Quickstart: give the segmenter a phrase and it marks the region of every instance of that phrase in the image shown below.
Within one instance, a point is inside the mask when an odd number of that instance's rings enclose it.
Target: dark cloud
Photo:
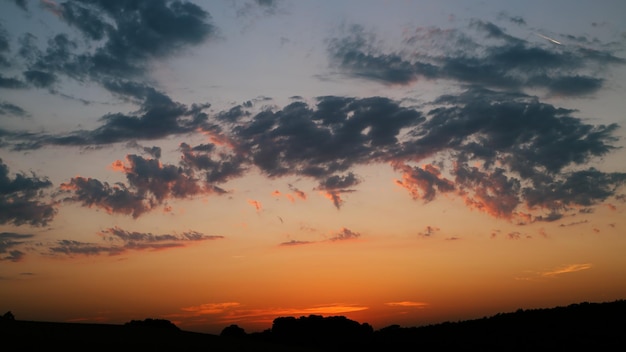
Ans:
[[[9,115],[23,117],[28,115],[28,114],[25,110],[20,107],[10,103],[0,101],[0,115]]]
[[[241,155],[220,153],[216,153],[215,157],[210,154],[215,149],[213,144],[206,144],[192,147],[185,143],[181,143],[180,148],[183,154],[181,160],[182,164],[195,170],[203,171],[206,176],[206,181],[211,184],[225,182],[233,178],[241,176],[246,170],[246,165],[245,160]]]
[[[10,45],[9,36],[5,29],[4,28],[0,22],[0,68],[4,67],[8,67],[11,65],[8,58],[4,56],[10,52]]]
[[[337,241],[350,240],[358,238],[362,235],[361,234],[350,230],[351,229],[345,228],[341,228],[341,230],[328,239],[331,241]]]
[[[17,173],[11,180],[8,167],[0,158],[0,224],[12,224],[17,226],[26,224],[34,226],[45,226],[52,220],[56,213],[56,209],[52,203],[48,203],[44,201],[45,197],[44,190],[51,187],[52,183],[46,178],[39,177],[33,173],[29,176],[23,173]]]
[[[79,135],[43,139],[39,136],[0,131],[5,142],[21,138],[40,144],[86,145],[130,139],[129,145],[151,155],[153,159],[128,154],[126,161],[118,161],[112,166],[126,174],[128,183],[111,185],[93,179],[76,177],[62,187],[75,193],[67,199],[83,204],[137,217],[173,198],[188,198],[194,195],[225,192],[219,185],[255,169],[270,177],[297,176],[310,178],[318,183],[315,189],[323,193],[339,209],[343,204],[345,194],[353,192],[361,180],[353,171],[355,166],[386,162],[403,176],[395,183],[407,189],[414,198],[429,201],[444,193],[452,193],[462,197],[468,206],[501,218],[510,219],[522,216],[522,204],[541,213],[536,220],[545,220],[574,205],[588,207],[616,195],[624,180],[623,174],[579,169],[588,162],[602,157],[615,150],[617,125],[592,125],[575,116],[575,111],[543,103],[536,97],[514,92],[500,92],[474,86],[456,94],[444,95],[418,108],[402,106],[399,102],[380,97],[362,99],[332,96],[318,97],[314,106],[301,101],[293,102],[281,108],[266,108],[255,114],[240,114],[234,119],[213,118],[202,112],[203,106],[195,105],[188,107],[177,104],[150,87],[129,82],[112,81],[112,91],[144,101],[143,116],[109,115],[101,128]],[[179,165],[161,164],[158,159],[160,149],[143,147],[135,141],[138,134],[147,137],[166,135],[169,131],[190,131],[198,126],[211,142],[194,146],[181,142],[179,149],[182,154]],[[171,120],[165,116],[192,115],[189,119]],[[592,185],[574,190],[576,182]]]
[[[100,235],[113,242],[118,241],[124,242],[123,249],[130,249],[138,250],[147,249],[159,249],[184,246],[185,243],[202,241],[220,239],[225,238],[222,236],[211,236],[195,231],[184,232],[181,234],[169,234],[155,235],[151,233],[135,232],[126,231],[118,227],[114,227],[102,231]]]
[[[69,182],[61,184],[61,189],[73,194],[64,199],[64,201],[79,202],[82,206],[101,208],[112,214],[118,214],[131,215],[135,218],[152,209],[151,205],[147,202],[138,194],[121,183],[117,183],[113,185],[91,178],[79,177],[72,178]]]
[[[202,110],[209,106],[205,105],[194,105],[190,107],[173,101],[166,95],[149,86],[128,81],[109,81],[104,85],[111,91],[117,93],[126,98],[136,99],[140,104],[139,110],[131,114],[117,113],[112,113],[105,115],[100,118],[102,125],[96,129],[75,131],[67,134],[60,134],[54,135],[48,134],[30,135],[27,141],[19,142],[14,144],[14,149],[21,150],[37,149],[48,145],[67,146],[88,146],[107,145],[120,142],[136,142],[136,140],[154,140],[173,135],[195,132],[199,128],[205,125],[208,117]]]
[[[280,243],[280,246],[296,246],[310,244],[311,244],[316,242],[305,241],[291,240],[287,242]]]
[[[136,149],[140,150],[158,160],[161,156],[162,151],[160,147],[156,146],[150,147],[146,147],[141,145],[135,141],[131,141],[127,143],[126,144],[126,148]]]
[[[20,143],[18,150],[34,149],[49,145],[88,146],[131,141],[137,139],[154,139],[195,130],[207,117],[202,111],[208,104],[187,106],[173,101],[166,95],[143,82],[152,62],[181,52],[187,48],[199,44],[215,35],[216,31],[209,14],[199,6],[185,1],[160,0],[150,1],[131,1],[79,0],[60,3],[46,2],[42,4],[84,36],[81,40],[73,39],[69,33],[53,34],[45,45],[39,45],[37,37],[27,33],[20,37],[19,61],[25,68],[22,73],[23,79],[0,74],[0,88],[20,89],[31,87],[49,89],[50,93],[70,97],[54,87],[64,76],[82,83],[88,81],[97,83],[121,99],[139,104],[140,109],[133,113],[109,113],[101,118],[102,126],[90,131],[77,131],[63,135],[51,135],[43,133],[33,140]],[[8,63],[5,54],[9,52],[8,37],[0,27],[0,61]]]
[[[71,194],[63,199],[69,202],[77,202],[84,206],[101,208],[110,213],[116,213],[138,217],[145,213],[165,204],[168,199],[181,199],[190,198],[197,195],[215,193],[222,194],[223,190],[195,177],[193,170],[170,164],[163,164],[157,159],[147,159],[137,155],[129,154],[126,158],[126,162],[119,160],[113,163],[112,168],[125,174],[129,185],[118,183],[111,185],[93,178],[75,177],[68,182],[61,184],[61,190]]]
[[[130,75],[142,74],[146,68],[147,60],[168,56],[178,52],[187,46],[198,44],[215,34],[216,28],[210,21],[210,14],[200,7],[190,2],[165,0],[133,1],[82,0],[65,2],[59,5],[63,20],[80,31],[88,39],[105,42],[92,54],[84,54],[79,58],[81,63],[88,65],[92,74],[118,77]]]
[[[27,85],[22,81],[16,78],[6,77],[4,77],[1,73],[0,76],[0,88],[15,89],[22,89],[27,87]]]
[[[311,177],[327,183],[327,178],[344,172],[354,165],[379,161],[396,152],[401,131],[411,128],[424,120],[420,112],[402,106],[397,102],[381,97],[361,99],[328,96],[318,98],[316,107],[312,108],[303,102],[294,102],[277,111],[265,110],[233,128],[234,140],[237,144],[266,175],[273,177],[295,174]]]
[[[571,206],[582,206],[586,207],[595,205],[615,195],[619,188],[626,183],[626,173],[605,173],[593,168],[589,169],[563,173],[561,176],[553,178],[548,182],[536,183],[531,187],[523,189],[523,195],[526,202],[530,207],[539,207],[551,209],[565,209]]]
[[[27,0],[14,0],[14,3],[20,8],[25,11],[28,11],[27,2]]]
[[[594,75],[613,65],[626,63],[624,59],[603,48],[589,49],[574,45],[544,46],[509,34],[501,27],[490,22],[472,20],[468,30],[454,29],[444,30],[437,28],[419,28],[405,40],[406,48],[395,52],[384,52],[373,35],[365,33],[361,27],[352,27],[346,36],[330,40],[328,48],[332,62],[345,72],[353,76],[375,80],[390,84],[408,84],[420,78],[431,79],[443,79],[487,87],[519,91],[530,88],[545,89],[551,95],[578,96],[594,93],[603,86],[604,79]]]
[[[353,240],[359,238],[361,234],[344,227],[341,228],[341,229],[330,236],[326,241],[331,242],[346,241]],[[280,243],[280,246],[296,246],[320,243],[324,241],[309,241],[291,240],[286,242]]]
[[[50,247],[49,250],[52,254],[61,254],[69,256],[80,255],[101,255],[99,254],[117,255],[122,254],[125,250],[121,246],[102,245],[71,240],[59,240],[56,244]]]
[[[21,234],[9,232],[2,232],[0,235],[0,261],[3,260],[17,262],[22,260],[26,253],[14,248],[15,247],[23,245],[26,241],[34,237],[34,235],[30,234]]]
[[[27,82],[38,88],[49,88],[56,82],[56,77],[52,74],[48,72],[41,71],[35,70],[27,70],[23,74]]]
[[[130,250],[134,251],[149,250],[160,250],[185,246],[193,242],[221,239],[224,236],[209,236],[196,231],[183,232],[182,234],[171,234],[155,235],[151,233],[133,232],[124,230],[118,227],[102,230],[99,234],[108,243],[104,244],[89,243],[71,240],[60,240],[48,249],[54,254],[62,254],[70,256],[77,255],[99,255],[103,254],[114,255],[120,255]]]

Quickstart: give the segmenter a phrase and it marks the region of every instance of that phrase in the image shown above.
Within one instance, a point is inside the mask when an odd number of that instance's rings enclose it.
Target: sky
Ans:
[[[183,330],[216,333],[233,323],[250,332],[266,330],[278,316],[342,315],[378,329],[394,324],[412,326],[479,318],[500,312],[626,299],[626,188],[626,98],[626,3],[622,1],[443,1],[131,0],[5,0],[0,3],[0,312],[11,311],[18,320],[113,323],[149,318],[169,319]]]

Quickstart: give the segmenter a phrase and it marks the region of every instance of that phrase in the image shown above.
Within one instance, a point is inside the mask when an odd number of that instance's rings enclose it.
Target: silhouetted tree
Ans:
[[[2,319],[7,321],[11,321],[15,320],[15,318],[11,311],[7,311],[2,317]]]
[[[323,317],[318,315],[311,315],[307,317],[303,316],[297,319],[294,317],[279,317],[274,320],[272,328],[272,335],[275,341],[317,348],[323,348],[327,350],[352,349],[366,346],[372,340],[373,332],[373,328],[368,324],[361,324],[342,316]]]
[[[220,336],[224,337],[235,338],[241,338],[246,336],[246,333],[244,329],[235,324],[233,324],[223,329],[220,335]]]
[[[125,323],[125,326],[138,327],[148,327],[165,329],[170,330],[180,330],[178,327],[168,320],[162,319],[156,319],[148,318],[142,321],[140,320],[132,320],[129,322]]]

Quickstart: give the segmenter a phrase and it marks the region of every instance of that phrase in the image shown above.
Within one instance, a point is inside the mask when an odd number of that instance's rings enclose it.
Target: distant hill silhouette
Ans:
[[[132,349],[160,351],[410,351],[451,350],[506,351],[575,350],[611,351],[626,350],[626,300],[601,303],[584,302],[563,307],[524,310],[471,320],[452,322],[416,327],[389,326],[376,331],[367,323],[362,324],[342,316],[328,317],[313,315],[306,317],[279,317],[275,319],[271,328],[264,331],[248,334],[236,325],[226,327],[220,336],[182,331],[168,320],[150,319],[129,322],[124,325],[19,321],[9,312],[0,318],[0,339],[4,346],[16,346],[11,350],[55,349],[71,350]]]

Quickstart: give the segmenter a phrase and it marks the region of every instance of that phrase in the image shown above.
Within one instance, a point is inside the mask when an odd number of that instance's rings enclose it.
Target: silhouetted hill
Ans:
[[[560,307],[545,309],[518,310],[512,313],[506,313],[480,319],[456,322],[450,322],[422,327],[404,328],[393,326],[376,331],[373,345],[393,351],[416,350],[450,350],[465,349],[485,351],[493,351],[584,350],[601,351],[626,350],[626,301],[620,300],[608,303],[583,303]]]
[[[394,325],[374,331],[368,323],[361,324],[343,317],[324,317],[313,315],[306,317],[280,317],[275,319],[271,329],[249,334],[235,325],[228,326],[220,336],[183,331],[166,320],[150,319],[135,321],[122,325],[20,321],[8,314],[0,318],[0,340],[13,351],[29,351],[42,349],[85,350],[125,350],[132,349],[156,351],[397,351],[464,350],[495,351],[586,350],[601,351],[626,350],[626,300],[603,303],[580,303],[563,307],[523,310],[472,320],[442,323],[419,327],[402,327]]]

